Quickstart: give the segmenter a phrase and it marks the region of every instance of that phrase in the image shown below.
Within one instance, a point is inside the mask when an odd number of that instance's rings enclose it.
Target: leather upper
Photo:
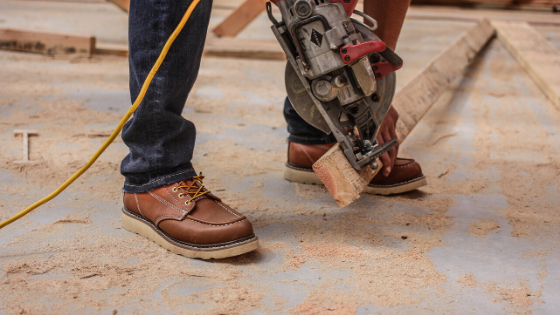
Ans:
[[[230,242],[253,235],[253,229],[251,223],[242,215],[224,203],[216,196],[210,193],[200,196],[188,202],[195,194],[192,190],[188,191],[184,188],[176,188],[182,186],[189,185],[202,186],[201,180],[188,180],[181,182],[163,186],[144,193],[125,193],[123,198],[124,206],[129,210],[152,222],[156,226],[175,239],[192,244],[203,245],[210,245]],[[200,191],[206,191],[205,187]]]
[[[369,185],[385,185],[401,183],[423,176],[421,167],[414,159],[402,158],[397,158],[389,176],[385,177],[379,172],[372,180]],[[295,167],[312,170],[312,165],[336,143],[320,145],[307,145],[289,142],[288,151],[288,164]]]
[[[385,185],[390,184],[403,183],[421,176],[423,176],[421,166],[414,159],[402,158],[396,157],[395,162],[390,174],[386,177],[379,172],[372,180],[369,185]]]
[[[288,153],[288,163],[298,167],[305,168],[311,168],[313,164],[327,152],[331,148],[336,144],[336,142],[327,144],[317,145],[307,145],[289,142]]]

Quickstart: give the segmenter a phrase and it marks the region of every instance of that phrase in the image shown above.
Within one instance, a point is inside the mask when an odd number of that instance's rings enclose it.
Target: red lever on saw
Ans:
[[[385,51],[386,47],[385,43],[381,41],[368,41],[363,43],[359,43],[355,45],[351,45],[343,46],[340,50],[340,54],[344,63],[348,64],[357,60],[369,54],[378,52],[377,53]]]
[[[345,46],[340,49],[340,54],[344,63],[348,64],[357,60],[371,53],[378,53],[389,62],[379,62],[373,65],[372,66],[374,72],[377,79],[385,77],[388,73],[393,72],[399,69],[403,66],[403,60],[397,55],[381,41],[375,41],[375,40],[357,44],[355,45],[349,45]]]
[[[395,66],[392,65],[388,62],[380,62],[373,65],[372,64],[372,68],[375,74],[376,78],[377,79],[381,79],[387,75],[388,73],[393,72],[399,69],[403,66],[403,63],[399,64],[401,65]]]

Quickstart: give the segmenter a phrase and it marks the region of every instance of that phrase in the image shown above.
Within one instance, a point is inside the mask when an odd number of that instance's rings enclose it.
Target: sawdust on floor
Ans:
[[[426,254],[435,247],[443,246],[442,237],[453,225],[453,219],[445,214],[454,201],[445,194],[470,194],[488,191],[490,180],[484,177],[452,182],[446,180],[459,166],[449,161],[443,171],[431,166],[425,169],[431,185],[419,191],[392,197],[392,201],[405,206],[422,208],[418,213],[400,212],[380,197],[364,196],[366,200],[382,205],[373,209],[356,208],[329,214],[302,202],[288,208],[269,206],[262,182],[247,190],[229,192],[237,183],[230,180],[272,173],[280,177],[285,159],[285,150],[250,150],[251,144],[226,139],[208,141],[198,147],[194,159],[195,167],[215,175],[207,178],[208,187],[249,215],[258,230],[280,223],[291,226],[296,244],[280,241],[265,241],[257,252],[216,262],[208,269],[201,269],[192,261],[170,253],[140,237],[106,235],[97,230],[89,217],[73,215],[52,222],[16,238],[8,247],[56,235],[62,225],[74,226],[96,237],[78,233],[66,239],[39,244],[23,257],[4,263],[0,291],[9,304],[4,304],[7,313],[57,314],[76,304],[99,310],[107,306],[134,303],[150,311],[153,301],[143,301],[141,297],[158,293],[169,309],[179,313],[186,302],[207,306],[202,313],[215,314],[247,313],[260,306],[269,289],[247,280],[253,275],[263,276],[287,270],[299,270],[308,263],[323,266],[325,272],[340,271],[348,273],[348,277],[331,278],[314,287],[307,298],[289,311],[295,314],[354,313],[359,305],[366,303],[382,306],[415,305],[425,296],[439,290],[448,277],[437,270]],[[547,139],[546,132],[540,129],[521,131],[514,125],[496,128],[492,125],[489,110],[479,95],[480,104],[474,107],[480,114],[475,137],[472,167],[481,170],[500,169],[499,191],[507,197],[508,207],[505,211],[515,237],[546,236],[560,223],[555,206],[541,197],[543,186],[558,184],[560,165],[546,143],[530,141],[535,138]],[[20,200],[11,199],[1,202],[0,211],[4,217],[9,210],[22,207],[30,195],[21,191],[31,191],[37,184],[51,189],[80,167],[103,139],[83,137],[89,131],[80,127],[88,123],[115,122],[120,115],[82,108],[82,103],[77,101],[53,100],[33,103],[39,108],[36,115],[25,114],[24,110],[13,109],[9,120],[0,124],[0,133],[6,133],[17,126],[52,122],[40,141],[32,141],[31,157],[39,164],[20,166],[12,165],[9,155],[0,154],[0,165],[26,183],[15,185],[0,185],[7,195],[21,196]],[[202,134],[227,135],[233,130],[246,131],[236,120],[269,128],[286,128],[278,105],[271,105],[272,100],[281,103],[284,93],[277,79],[283,72],[283,62],[252,61],[251,66],[263,71],[259,77],[231,82],[232,77],[243,72],[248,61],[205,59],[197,83],[186,106],[194,111],[188,115]],[[539,292],[532,292],[525,283],[481,283],[470,274],[456,281],[468,287],[482,287],[494,300],[508,302],[516,312],[523,312],[539,300]],[[80,202],[99,199],[119,201],[122,178],[118,173],[118,159],[113,158],[123,152],[122,147],[96,164],[77,184],[88,186],[88,176],[104,176],[106,185],[90,188]],[[52,78],[41,79],[25,88],[17,84],[27,76],[34,77],[33,72],[22,66],[11,69],[15,76],[9,84],[0,85],[0,95],[27,94],[36,98],[63,93],[61,89],[47,84]],[[89,60],[75,65],[77,72],[111,73],[116,76],[126,71],[126,62],[110,58]],[[525,151],[541,152],[544,163],[538,164],[505,161],[490,157],[490,148],[497,146],[500,151],[518,150],[521,142]],[[271,252],[285,258],[284,263],[271,269],[262,269],[254,262],[258,257]],[[207,85],[218,86],[230,85],[222,98],[206,98],[196,95],[196,89]],[[295,192],[303,200],[312,200],[311,196],[328,194],[321,186],[296,185]],[[184,282],[200,282],[204,289],[188,296],[178,295],[173,288]],[[467,233],[482,236],[497,228],[497,222],[482,219]],[[277,148],[285,147],[284,140],[264,134],[253,139],[269,141]],[[75,84],[85,79],[79,76],[59,74],[57,80]],[[36,56],[15,57],[11,53],[7,58],[44,63],[46,57]],[[233,122],[218,126],[212,123],[218,114],[229,116]],[[454,151],[442,140],[433,145],[439,150]],[[334,285],[345,285],[352,294],[338,294]],[[73,142],[73,148],[49,149],[62,142]],[[3,144],[19,148],[20,139],[9,138]],[[46,306],[38,296],[64,302]],[[509,115],[521,114],[506,105],[492,114],[513,110]],[[126,89],[125,82],[113,83],[103,87]],[[0,100],[5,106],[19,102],[15,97]],[[500,99],[505,104],[515,95],[508,91]],[[528,126],[540,126],[534,117],[526,117]],[[224,98],[249,106],[233,106],[224,102]],[[54,278],[39,277],[52,272],[61,276]],[[228,73],[218,70],[228,62]],[[278,301],[277,307],[283,310],[283,301]],[[119,294],[104,294],[117,289]],[[515,141],[509,141],[512,134],[516,134]],[[277,214],[291,214],[288,219]],[[491,142],[490,135],[500,140]],[[242,95],[235,91],[251,91]],[[464,153],[456,152],[450,159]],[[28,71],[17,76],[17,71]],[[7,92],[17,86],[19,90]]]

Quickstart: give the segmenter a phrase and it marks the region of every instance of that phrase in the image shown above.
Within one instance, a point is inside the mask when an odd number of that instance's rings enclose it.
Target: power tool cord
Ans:
[[[201,0],[193,0],[176,28],[166,42],[157,60],[148,75],[142,86],[140,93],[131,107],[127,112],[110,136],[95,153],[89,160],[86,165],[81,168],[52,193],[34,203],[20,212],[6,220],[0,223],[0,229],[21,218],[30,212],[56,197],[92,166],[99,157],[114,140],[118,135],[126,123],[139,106],[143,99],[153,78],[164,60],[173,42],[179,34],[188,20],[192,12],[200,1]]]

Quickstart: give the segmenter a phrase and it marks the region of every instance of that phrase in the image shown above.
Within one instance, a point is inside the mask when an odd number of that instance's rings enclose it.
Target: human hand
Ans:
[[[388,111],[380,127],[377,137],[378,144],[381,145],[390,140],[397,138],[396,131],[396,125],[399,115],[397,111],[391,106]],[[380,159],[383,164],[382,175],[386,177],[390,174],[398,153],[399,143],[386,153],[381,156]]]

